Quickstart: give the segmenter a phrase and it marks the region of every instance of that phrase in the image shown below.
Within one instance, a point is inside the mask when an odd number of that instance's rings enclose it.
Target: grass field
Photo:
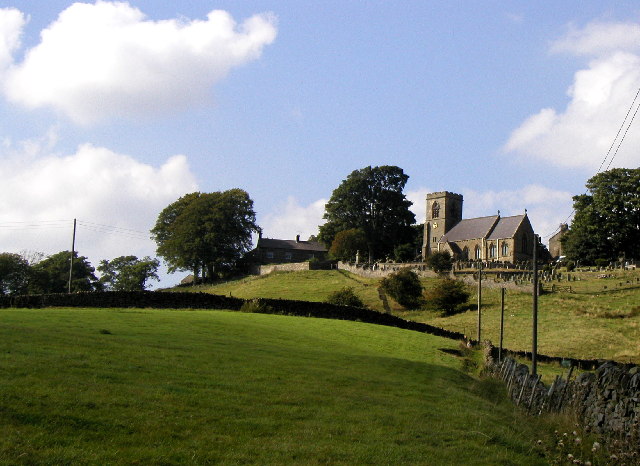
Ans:
[[[539,300],[539,352],[553,356],[613,359],[625,362],[640,362],[640,271],[617,271],[609,278],[598,278],[598,272],[583,272],[571,274],[579,281],[561,282],[562,286],[571,285],[573,293],[563,292],[542,295]],[[385,312],[376,287],[379,281],[337,271],[310,271],[301,272],[277,273],[261,277],[250,277],[214,286],[195,287],[195,290],[244,297],[267,297],[319,301],[324,300],[329,293],[344,286],[352,286],[368,307]],[[517,350],[531,350],[531,294],[508,290],[506,298],[505,325],[505,347]],[[436,312],[427,310],[407,311],[389,298],[390,311],[405,318],[428,323],[464,333],[475,338],[477,317],[475,306],[477,301],[476,290],[470,287],[469,311],[449,317],[442,317]],[[483,322],[482,335],[497,344],[499,340],[500,306],[499,289],[484,289],[483,294]],[[426,288],[433,286],[437,279],[427,279],[422,281]]]
[[[209,463],[310,464],[544,464],[531,445],[548,427],[537,420],[523,419],[502,396],[502,388],[486,381],[479,381],[462,371],[463,360],[442,350],[458,350],[454,342],[414,332],[354,322],[213,311],[62,309],[0,309],[0,464],[205,464]]]

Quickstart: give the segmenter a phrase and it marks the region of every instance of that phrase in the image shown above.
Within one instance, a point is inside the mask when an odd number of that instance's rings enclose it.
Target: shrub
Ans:
[[[334,292],[330,294],[327,298],[325,302],[330,304],[346,306],[364,307],[364,303],[362,301],[355,293],[353,287],[345,287],[340,290]]]
[[[427,264],[432,270],[438,274],[442,274],[450,271],[453,265],[452,260],[451,254],[447,251],[437,251],[428,256],[427,260]]]
[[[451,315],[455,313],[457,308],[468,300],[469,294],[463,282],[447,278],[439,281],[436,286],[426,293],[427,302],[432,305],[435,309],[442,311],[446,315]]]
[[[604,267],[608,267],[610,263],[609,259],[599,258],[595,260],[595,265],[600,268]]]
[[[399,271],[391,274],[381,281],[381,287],[384,292],[388,294],[401,305],[406,308],[415,308],[420,305],[422,296],[422,286],[416,273],[407,268],[404,268]]]
[[[256,298],[245,301],[240,308],[240,312],[253,313],[272,313],[272,308],[261,299],[259,298]]]
[[[566,268],[567,272],[570,272],[574,270],[575,268],[575,262],[571,261],[567,261],[566,264]]]

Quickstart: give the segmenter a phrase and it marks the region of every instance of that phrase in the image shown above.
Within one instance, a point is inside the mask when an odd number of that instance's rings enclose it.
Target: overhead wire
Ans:
[[[636,103],[640,94],[640,87],[639,87],[621,125],[620,126],[616,135],[614,138],[612,143],[597,171],[596,175],[600,173],[618,139],[623,128],[624,128],[628,118]],[[610,167],[627,135],[628,132],[640,108],[640,104],[638,104],[621,138],[618,143],[616,149],[608,163],[605,171],[609,170]],[[543,237],[546,239],[551,237],[560,231],[562,225],[567,223],[570,218],[575,214],[575,209],[572,209],[571,213],[567,217],[561,225],[551,233]],[[583,194],[587,195],[588,190]]]

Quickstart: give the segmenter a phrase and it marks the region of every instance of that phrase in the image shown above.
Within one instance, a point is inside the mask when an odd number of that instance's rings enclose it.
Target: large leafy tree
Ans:
[[[412,236],[410,227],[415,221],[415,216],[408,208],[413,204],[405,198],[403,190],[409,177],[398,166],[369,166],[354,171],[334,190],[330,199],[326,205],[324,217],[327,221],[320,229],[319,239],[327,245],[331,245],[337,233],[341,231],[356,228],[362,231],[366,238],[370,260],[390,254],[397,245],[410,241]]]
[[[157,254],[165,259],[171,273],[177,270],[192,270],[197,279],[200,270],[208,277],[213,277],[215,272],[235,266],[236,262],[251,248],[251,234],[259,229],[255,222],[255,214],[252,201],[247,193],[239,188],[222,192],[204,193],[197,192],[185,195],[165,208],[159,215],[155,227],[150,231],[157,244]]]
[[[69,274],[70,266],[70,251],[62,251],[52,255],[32,266],[29,284],[29,291],[33,293],[64,293],[68,291]],[[80,256],[74,250],[74,256],[71,283],[71,292],[84,291],[93,291],[101,288],[100,284],[94,274],[95,270],[86,257]]]
[[[159,260],[148,257],[140,259],[135,256],[121,256],[109,261],[103,259],[97,269],[102,275],[99,280],[107,290],[124,291],[132,291],[145,290],[148,280],[159,280],[157,272],[159,265]]]
[[[368,247],[364,233],[360,230],[356,229],[351,229],[338,232],[335,237],[329,250],[329,254],[332,258],[344,261],[354,260],[359,250],[363,256]]]
[[[575,214],[570,229],[562,239],[564,251],[570,260],[579,260],[583,263],[592,264],[598,259],[616,260],[622,257],[640,259],[640,169],[624,169],[620,168],[600,173],[589,179],[586,185],[588,193],[573,197]]]
[[[30,273],[30,266],[27,260],[18,254],[5,252],[0,254],[0,295],[9,295],[22,294],[26,292]]]

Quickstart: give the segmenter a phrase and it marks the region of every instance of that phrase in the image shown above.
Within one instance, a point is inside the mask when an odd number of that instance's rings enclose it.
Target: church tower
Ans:
[[[438,240],[462,220],[463,195],[458,194],[445,191],[427,194],[426,201],[426,219],[424,229],[423,249],[422,253],[424,261],[432,252],[438,251]]]

